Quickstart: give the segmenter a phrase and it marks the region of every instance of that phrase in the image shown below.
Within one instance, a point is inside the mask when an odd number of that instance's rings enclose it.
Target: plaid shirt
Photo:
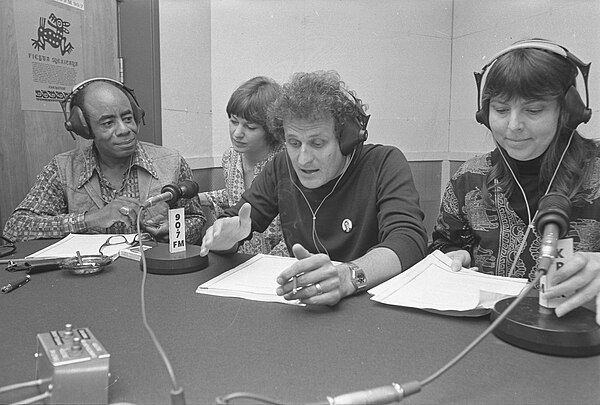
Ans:
[[[20,241],[45,238],[61,238],[70,233],[81,233],[90,232],[84,220],[85,212],[69,213],[66,189],[74,186],[63,183],[59,176],[59,167],[55,157],[42,171],[38,176],[36,182],[26,197],[14,211],[5,226],[4,235],[10,239]],[[118,197],[140,198],[138,179],[138,170],[146,170],[152,177],[157,177],[152,161],[139,141],[122,186],[117,190],[106,180],[99,166],[95,145],[83,148],[84,167],[75,186],[78,189],[91,180],[95,172],[98,174],[102,199],[106,205]],[[175,206],[185,208],[186,242],[194,243],[200,240],[203,227],[206,221],[201,209],[198,197],[190,199],[180,199]],[[128,226],[120,221],[105,229],[105,233],[133,233],[137,231],[135,226]],[[185,159],[181,157],[178,182],[193,178],[191,170]]]

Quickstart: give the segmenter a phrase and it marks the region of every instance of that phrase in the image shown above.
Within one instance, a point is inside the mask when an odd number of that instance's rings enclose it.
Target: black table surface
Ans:
[[[251,392],[292,404],[324,401],[328,397],[359,390],[412,381],[421,381],[435,372],[463,349],[489,325],[488,318],[449,317],[414,309],[382,305],[370,300],[369,293],[347,298],[334,307],[304,308],[295,306],[197,294],[198,285],[248,259],[245,255],[218,255],[210,253],[208,267],[202,271],[179,275],[148,275],[145,294],[148,321],[170,360],[178,383],[184,390],[188,404],[212,404],[216,398],[234,392]],[[89,328],[110,354],[109,402],[150,403],[170,403],[171,384],[168,373],[142,322],[140,296],[142,276],[138,262],[121,257],[101,272],[90,275],[75,275],[63,270],[34,274],[28,284],[0,297],[0,386],[31,380],[35,377],[36,334],[62,329],[66,323]],[[600,357],[568,358],[534,353],[509,345],[491,334],[458,364],[418,393],[403,400],[406,404],[550,404],[600,404]],[[19,243],[14,257],[23,257],[48,245],[51,241]],[[1,270],[0,281],[2,286],[20,276]],[[22,400],[17,395],[0,394],[0,403]]]

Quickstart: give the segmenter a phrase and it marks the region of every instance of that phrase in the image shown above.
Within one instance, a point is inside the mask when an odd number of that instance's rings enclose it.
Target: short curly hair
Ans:
[[[338,139],[348,116],[355,116],[364,115],[367,107],[361,100],[356,97],[354,92],[347,89],[345,84],[336,71],[297,72],[293,75],[288,83],[284,84],[281,94],[269,110],[268,117],[268,124],[271,132],[283,142],[285,138],[283,122],[288,119],[317,119],[333,117],[335,126],[335,133]]]

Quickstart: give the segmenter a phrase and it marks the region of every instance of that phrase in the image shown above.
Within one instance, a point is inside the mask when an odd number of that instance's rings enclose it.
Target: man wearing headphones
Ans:
[[[587,96],[587,80],[590,64],[585,64],[562,46],[546,40],[534,39],[515,43],[492,58],[491,62],[475,75],[478,93],[477,121],[489,129],[497,147],[491,152],[468,160],[454,174],[446,188],[429,251],[440,249],[453,259],[453,271],[472,266],[475,270],[493,275],[534,279],[541,262],[541,232],[533,229],[544,197],[562,196],[573,208],[565,215],[568,229],[566,237],[572,239],[574,253],[549,281],[541,295],[543,299],[553,299],[565,295],[570,297],[556,306],[555,313],[560,316],[585,303],[600,292],[600,164],[600,149],[598,142],[580,135],[576,128],[590,119],[592,110],[583,101],[575,87],[578,70],[582,74]],[[487,77],[482,87],[482,79],[487,70]]]
[[[144,112],[138,104],[132,91],[115,80],[104,78],[89,79],[74,87],[73,91],[63,102],[67,129],[86,139],[91,139],[92,143],[55,156],[38,177],[36,182],[26,197],[12,213],[5,225],[4,236],[15,241],[22,241],[43,238],[59,238],[71,233],[137,233],[137,215],[141,204],[150,197],[161,193],[161,188],[165,185],[192,179],[192,172],[182,156],[173,150],[138,141],[137,136]],[[202,212],[197,196],[191,199],[181,199],[176,206],[185,208],[186,238],[189,243],[198,242],[206,220]],[[164,239],[168,232],[165,213],[167,209],[166,204],[143,221],[144,230],[159,239]]]
[[[424,216],[419,206],[419,199],[407,160],[396,147],[381,145],[362,145],[367,136],[366,126],[369,118],[365,113],[363,103],[346,89],[337,72],[296,73],[286,85],[269,114],[269,128],[286,143],[286,151],[276,155],[245,193],[236,206],[226,211],[226,218],[220,218],[207,231],[203,241],[201,254],[206,255],[209,250],[228,251],[237,248],[238,242],[250,236],[252,231],[262,232],[279,213],[286,247],[299,260],[279,275],[277,294],[307,304],[335,305],[343,298],[370,288],[411,266],[423,258],[426,245],[426,233],[422,221]]]

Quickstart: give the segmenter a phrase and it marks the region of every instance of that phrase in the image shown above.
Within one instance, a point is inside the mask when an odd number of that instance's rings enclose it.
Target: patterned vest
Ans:
[[[67,189],[66,199],[69,213],[83,212],[93,208],[101,208],[107,204],[102,200],[98,175],[95,171],[93,175],[82,187],[76,187],[79,182],[80,175],[83,171],[85,166],[83,156],[80,149],[74,149],[56,156],[59,168],[59,175],[63,184],[74,185]],[[180,155],[176,152],[167,148],[143,142],[139,142],[148,155],[159,178],[154,177],[144,169],[138,168],[137,172],[140,196],[140,200],[145,200],[151,196],[159,194],[163,186],[177,182],[180,168]]]

